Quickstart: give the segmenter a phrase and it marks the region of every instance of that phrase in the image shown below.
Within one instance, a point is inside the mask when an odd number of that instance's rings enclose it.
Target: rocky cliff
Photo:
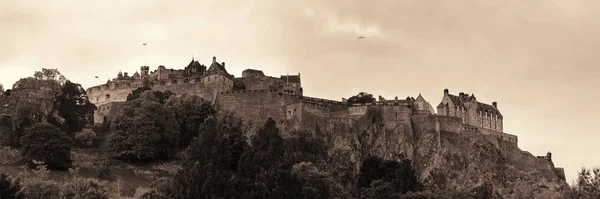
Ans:
[[[538,158],[519,149],[515,144],[504,141],[496,137],[475,132],[462,132],[454,118],[429,115],[415,115],[405,110],[381,109],[370,109],[367,113],[356,118],[351,122],[344,122],[323,118],[321,123],[314,125],[315,132],[328,141],[331,147],[329,153],[332,158],[329,170],[334,171],[341,182],[345,182],[350,187],[358,171],[362,160],[369,156],[374,155],[389,160],[393,160],[405,157],[411,160],[416,171],[420,182],[429,190],[443,190],[458,193],[469,193],[479,190],[484,187],[498,198],[563,198],[563,193],[568,186],[554,171],[554,167],[550,161]]]

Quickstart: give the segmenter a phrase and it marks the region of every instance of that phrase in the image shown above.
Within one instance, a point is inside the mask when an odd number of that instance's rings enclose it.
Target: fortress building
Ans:
[[[505,141],[516,144],[517,136],[505,133],[502,129],[502,115],[497,108],[497,102],[490,105],[478,102],[474,96],[461,93],[457,96],[448,93],[448,89],[444,89],[444,95],[441,102],[437,107],[437,115],[429,102],[420,93],[417,98],[409,97],[402,99],[396,97],[392,100],[387,100],[380,96],[374,103],[356,104],[350,104],[344,99],[337,101],[303,96],[300,72],[296,75],[282,75],[278,77],[266,76],[262,71],[254,69],[247,69],[242,72],[242,77],[235,77],[227,71],[225,62],[219,63],[214,56],[210,66],[206,66],[193,59],[184,69],[169,69],[161,65],[152,72],[148,66],[142,66],[140,72],[135,72],[132,77],[127,73],[119,72],[116,77],[104,84],[92,87],[87,90],[90,101],[97,106],[94,116],[95,123],[99,124],[110,122],[111,117],[127,99],[127,96],[139,87],[146,86],[158,91],[171,91],[177,95],[188,94],[197,95],[210,102],[219,110],[232,111],[245,120],[250,121],[263,121],[269,118],[273,118],[288,127],[294,129],[314,130],[315,126],[326,126],[330,123],[340,122],[348,126],[352,126],[354,122],[370,113],[376,113],[382,115],[387,124],[397,124],[398,128],[410,129],[411,119],[418,116],[435,117],[437,121],[450,121],[441,123],[442,128],[451,128],[455,131],[468,132],[476,132],[493,135]]]
[[[449,93],[448,89],[445,89],[443,99],[437,107],[439,115],[460,117],[463,124],[470,125],[476,127],[502,132],[502,124],[503,116],[497,108],[497,102],[494,102],[490,105],[484,103],[478,102],[473,93],[471,96],[462,92],[458,96],[450,94]]]

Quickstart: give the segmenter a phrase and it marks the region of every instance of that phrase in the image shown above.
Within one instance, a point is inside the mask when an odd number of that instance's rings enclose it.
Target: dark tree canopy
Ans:
[[[153,92],[150,86],[144,85],[146,86],[140,87],[132,91],[132,93],[127,96],[127,100],[125,101],[132,101],[136,99],[140,98],[141,94],[147,91],[152,91],[153,94],[160,104],[165,104],[168,99],[175,94],[170,91],[168,91],[168,90],[164,92],[158,91],[154,91]]]
[[[58,128],[52,125],[44,123],[38,123],[29,128],[26,129],[26,134],[21,139],[21,144],[23,147],[22,156],[31,166],[34,161],[41,161],[45,163],[49,169],[57,169],[62,170],[70,168],[71,164],[71,153],[72,141],[70,137],[68,136]]]
[[[59,127],[70,136],[73,136],[75,132],[79,131],[86,126],[93,124],[93,119],[94,105],[88,101],[86,90],[79,84],[71,82],[65,78],[55,69],[44,69],[41,71],[37,71],[33,77],[23,78],[15,83],[12,90],[8,96],[8,104],[10,108],[10,114],[12,121],[12,125],[14,129],[8,137],[11,145],[18,145],[20,136],[24,135],[24,130],[33,124],[47,122]]]
[[[175,154],[178,148],[180,140],[179,126],[172,112],[165,108],[155,96],[153,91],[147,91],[141,94],[139,98],[126,102],[116,114],[112,123],[110,132],[107,142],[108,151],[113,158],[132,161],[150,161],[158,159],[172,158]]]
[[[215,114],[216,110],[207,102],[198,96],[194,95],[189,95],[185,94],[181,96],[171,96],[167,101],[164,106],[172,112],[173,112],[178,123],[180,127],[181,137],[180,147],[187,147],[192,141],[194,137],[198,136],[199,127],[204,121],[208,117]]]
[[[357,95],[353,96],[349,98],[347,102],[351,105],[351,104],[358,103],[373,103],[377,100],[372,96],[374,95],[365,92],[361,92]]]
[[[25,197],[23,193],[21,191],[21,185],[20,181],[11,179],[7,174],[1,172],[0,177],[0,198],[3,199],[24,199]]]
[[[85,90],[81,85],[67,80],[63,86],[61,94],[57,98],[57,103],[59,115],[64,119],[62,126],[63,131],[72,136],[77,132],[81,131],[87,125],[93,124],[93,117],[95,106],[88,99],[87,94]]]
[[[362,198],[380,198],[382,197],[389,198],[394,195],[406,193],[410,191],[418,191],[421,186],[418,181],[414,170],[412,167],[410,160],[403,158],[400,162],[396,161],[385,161],[378,157],[369,157],[363,161],[360,171],[358,183],[359,188],[362,190]]]

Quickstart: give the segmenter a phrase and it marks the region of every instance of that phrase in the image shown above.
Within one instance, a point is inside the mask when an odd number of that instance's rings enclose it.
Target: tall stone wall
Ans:
[[[104,124],[107,122],[111,121],[112,117],[120,108],[126,102],[109,102],[111,103],[106,103],[98,106],[95,108],[97,108],[94,113],[94,123],[99,124]]]
[[[239,116],[245,120],[264,121],[270,117],[276,120],[280,120],[285,118],[285,112],[284,114],[285,106],[288,104],[298,103],[299,101],[295,96],[282,94],[266,90],[242,90],[244,91],[219,92],[216,98],[216,104],[219,109],[234,112]]]

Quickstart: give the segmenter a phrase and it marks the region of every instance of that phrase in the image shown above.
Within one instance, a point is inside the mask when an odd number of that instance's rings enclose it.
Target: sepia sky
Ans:
[[[600,19],[600,1],[572,0],[486,0],[443,1],[435,0],[372,0],[368,1],[346,0],[247,0],[243,1],[223,0],[196,1],[166,0],[43,1],[31,0],[0,0],[0,82],[9,89],[19,78],[32,75],[34,71],[43,68],[57,68],[69,79],[88,87],[107,82],[121,70],[133,74],[145,62],[143,42],[147,42],[147,63],[153,71],[159,64],[171,68],[184,68],[193,56],[207,66],[215,55],[218,62],[225,62],[229,72],[239,77],[245,68],[259,69],[272,76],[301,73],[304,95],[337,100],[364,91],[390,99],[421,94],[435,106],[441,101],[444,87],[454,94],[461,92],[474,93],[479,101],[490,104],[496,100],[504,118],[504,131],[519,136],[519,147],[536,155],[544,155],[551,150],[556,167],[565,167],[568,184],[572,182],[579,168],[600,165],[600,135],[597,130],[600,94],[595,85],[599,85]],[[357,36],[367,37],[358,41]]]

